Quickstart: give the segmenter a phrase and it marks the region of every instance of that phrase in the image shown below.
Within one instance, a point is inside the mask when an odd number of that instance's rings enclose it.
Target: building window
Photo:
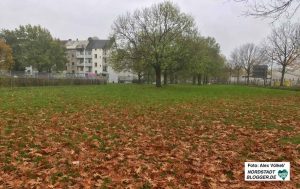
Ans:
[[[95,70],[95,74],[97,74],[97,70]]]
[[[104,63],[106,63],[106,58],[102,59],[104,60]]]
[[[84,61],[84,59],[80,59],[80,63],[83,63]]]
[[[72,54],[72,57],[74,57],[74,54]]]
[[[97,54],[94,54],[94,57],[97,58]]]
[[[75,70],[72,70],[73,75],[75,72]]]
[[[88,63],[91,63],[92,61],[92,59],[88,59]]]
[[[107,66],[103,66],[103,72],[107,72]]]
[[[97,67],[97,63],[93,64],[96,66],[94,67]]]
[[[74,62],[72,62],[73,67],[74,66]]]

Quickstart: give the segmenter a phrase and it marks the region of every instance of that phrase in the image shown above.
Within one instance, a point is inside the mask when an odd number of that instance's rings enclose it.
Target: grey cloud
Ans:
[[[90,36],[97,36],[100,38],[107,38],[110,32],[112,23],[118,15],[122,14],[128,11],[132,11],[138,8],[142,8],[162,1],[156,0],[78,0],[4,0],[0,0],[0,29],[14,29],[20,25],[29,24],[39,24],[48,29],[56,37],[62,39],[76,38],[85,39]],[[222,0],[175,0],[174,2],[178,4],[184,12],[188,13],[194,16],[196,22],[202,35],[215,37],[220,44],[222,52],[228,56],[233,48],[247,42],[258,42],[266,36],[270,30],[270,25],[267,20],[262,20],[241,16],[243,9],[242,5]]]

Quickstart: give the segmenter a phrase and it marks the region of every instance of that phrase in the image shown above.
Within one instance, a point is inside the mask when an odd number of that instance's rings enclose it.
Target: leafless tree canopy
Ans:
[[[248,6],[250,7],[246,13],[246,15],[254,16],[259,17],[268,17],[273,19],[276,20],[283,16],[286,16],[287,18],[291,18],[299,8],[300,6],[300,0],[235,0],[236,2],[240,2],[244,3]]]
[[[231,55],[231,65],[232,63],[235,67],[235,69],[239,71],[239,70],[244,69],[247,75],[247,83],[249,83],[249,79],[252,69],[254,65],[260,64],[264,61],[264,57],[262,53],[261,49],[252,43],[247,43],[234,50]]]
[[[267,51],[269,51],[270,52],[266,54],[272,55],[272,59],[278,64],[282,66],[282,70],[281,85],[283,85],[284,75],[286,71],[287,67],[292,66],[296,63],[296,59],[300,56],[299,51],[300,30],[300,26],[297,24],[286,23],[277,28],[274,28],[271,34],[267,39]]]

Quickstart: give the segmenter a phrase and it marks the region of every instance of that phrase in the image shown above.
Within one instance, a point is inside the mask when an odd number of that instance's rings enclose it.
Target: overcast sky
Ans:
[[[108,38],[111,29],[111,25],[118,15],[122,14],[128,11],[132,11],[138,8],[143,8],[154,3],[162,2],[162,0],[0,0],[0,29],[14,29],[20,25],[31,24],[35,25],[39,24],[48,29],[54,37],[62,39],[86,39],[91,36],[97,36],[102,39]],[[271,29],[270,20],[264,20],[241,16],[246,7],[241,4],[235,3],[229,0],[174,0],[180,7],[183,12],[190,14],[194,17],[202,35],[215,37],[217,41],[221,46],[222,53],[228,56],[234,48],[244,43],[249,42],[258,43],[267,36]]]

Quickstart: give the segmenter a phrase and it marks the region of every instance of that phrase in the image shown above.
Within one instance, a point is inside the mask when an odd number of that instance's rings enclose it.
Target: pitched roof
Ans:
[[[103,40],[93,39],[89,39],[89,42],[86,48],[87,50],[98,49],[103,49],[107,47],[110,41],[108,40]]]
[[[87,40],[77,41],[79,40],[74,41],[68,40],[65,45],[67,49],[74,49],[83,48],[87,46],[88,45],[88,41]]]

